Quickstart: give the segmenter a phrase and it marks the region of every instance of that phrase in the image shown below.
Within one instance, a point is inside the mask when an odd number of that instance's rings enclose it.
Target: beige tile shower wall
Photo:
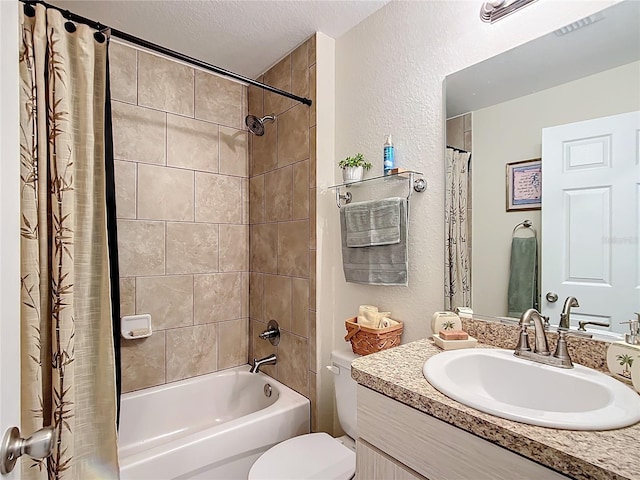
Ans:
[[[112,42],[110,50],[113,119],[122,315],[151,313],[154,333],[147,339],[122,341],[123,392],[130,391],[174,381],[247,363],[249,320],[249,225],[248,146],[247,133],[242,127],[247,108],[247,90],[243,85]]]
[[[446,145],[471,152],[472,146],[472,113],[467,113],[446,120]]]
[[[277,365],[263,368],[265,372],[312,400],[312,428],[315,427],[315,387],[316,381],[315,350],[316,346],[315,265],[316,254],[315,231],[316,209],[315,107],[310,107],[253,87],[249,87],[249,113],[258,116],[274,114],[277,121],[265,124],[265,134],[261,137],[250,135],[250,172],[249,189],[250,217],[250,327],[249,346],[251,356],[259,358],[275,352],[278,357]],[[258,79],[272,86],[315,100],[315,35],[276,64]],[[266,328],[269,319],[277,319],[282,331],[280,343],[276,348],[256,336]]]

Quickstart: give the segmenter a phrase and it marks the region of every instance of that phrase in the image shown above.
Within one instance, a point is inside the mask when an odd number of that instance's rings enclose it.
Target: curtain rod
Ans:
[[[41,0],[20,0],[23,4],[30,5],[40,4],[46,7],[59,11],[69,21],[85,24],[99,31],[110,30],[112,36],[133,44],[204,69],[248,84],[291,99],[309,106],[312,104],[312,100],[304,97],[299,96],[257,81],[244,76],[216,66],[194,58],[140,38],[76,14]]]
[[[468,151],[455,147],[448,145],[446,145],[446,148],[451,149],[458,152],[463,153],[469,153]]]

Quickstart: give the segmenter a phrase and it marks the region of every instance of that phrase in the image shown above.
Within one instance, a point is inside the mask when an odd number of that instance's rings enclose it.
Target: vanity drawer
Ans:
[[[503,480],[524,479],[548,479],[553,480],[570,478],[503,448],[367,388],[359,385],[357,394],[358,408],[357,424],[359,437],[381,451],[397,460],[411,469],[432,480],[457,479],[477,480],[482,479]]]

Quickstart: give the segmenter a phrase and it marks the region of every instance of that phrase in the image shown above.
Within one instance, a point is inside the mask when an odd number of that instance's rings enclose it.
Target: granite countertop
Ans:
[[[579,479],[640,479],[640,424],[620,429],[605,431],[586,431],[564,430],[534,426],[508,420],[484,413],[453,400],[438,391],[427,382],[422,373],[423,364],[430,357],[442,351],[429,339],[424,339],[356,359],[352,364],[352,376],[358,383],[516,453],[569,476]],[[479,347],[494,347],[479,344]]]

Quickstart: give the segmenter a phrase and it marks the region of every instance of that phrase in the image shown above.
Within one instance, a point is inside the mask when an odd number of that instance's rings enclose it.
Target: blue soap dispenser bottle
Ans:
[[[388,134],[383,149],[383,161],[384,175],[388,175],[395,166],[395,157],[394,146],[392,140],[392,135]]]

